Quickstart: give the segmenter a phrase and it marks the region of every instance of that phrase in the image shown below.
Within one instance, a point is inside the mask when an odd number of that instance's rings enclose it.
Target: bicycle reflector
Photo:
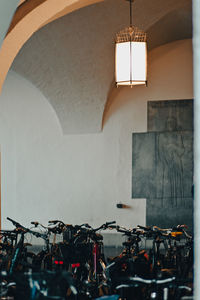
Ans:
[[[57,265],[63,265],[64,262],[59,260],[55,260],[54,263]]]
[[[80,263],[74,263],[70,266],[72,266],[72,268],[80,267]]]

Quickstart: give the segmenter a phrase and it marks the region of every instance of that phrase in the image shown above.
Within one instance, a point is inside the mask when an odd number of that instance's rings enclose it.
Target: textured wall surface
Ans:
[[[166,131],[183,131],[187,130],[192,131],[193,129],[193,100],[183,100],[179,101],[152,101],[148,102],[148,131],[155,131],[159,132]]]
[[[114,67],[115,37],[116,33],[129,25],[129,6],[128,2],[120,0],[108,0],[103,2],[83,8],[65,16],[49,24],[34,34],[21,50],[15,60],[12,66],[13,70],[29,80],[41,91],[51,104],[56,112],[64,133],[92,133],[101,131],[102,127],[102,120],[105,106],[114,87]],[[133,7],[133,13],[134,25],[138,26],[142,29],[147,31],[148,37],[148,45],[149,51],[156,46],[179,39],[187,38],[191,38],[192,34],[191,7],[191,2],[187,0],[167,0],[141,1],[135,1]]]
[[[146,199],[132,199],[132,132],[147,132],[147,102],[151,100],[182,99],[193,99],[192,72],[192,53],[191,40],[184,40],[165,45],[151,51],[149,58],[150,75],[148,87],[141,87],[116,89],[116,93],[106,113],[104,127],[101,133],[91,134],[63,135],[58,118],[48,100],[37,88],[21,76],[11,71],[6,81],[0,100],[0,131],[2,170],[2,223],[4,228],[12,226],[6,220],[7,215],[29,227],[31,221],[40,221],[45,224],[51,219],[60,219],[68,223],[77,224],[88,223],[95,227],[99,226],[106,221],[116,220],[118,224],[129,228],[138,224],[145,225],[146,219]],[[116,204],[120,202],[129,205],[131,209],[117,209]]]
[[[162,227],[167,227],[181,223],[192,227],[193,219],[193,201],[191,192],[193,181],[193,101],[191,100],[177,101],[166,101],[148,102],[148,129],[155,132],[141,133],[133,133],[133,155],[132,196],[136,198],[147,198],[147,224],[151,225],[156,224]]]

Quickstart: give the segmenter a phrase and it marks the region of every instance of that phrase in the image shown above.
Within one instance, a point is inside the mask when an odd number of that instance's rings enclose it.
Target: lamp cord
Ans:
[[[133,0],[130,0],[130,27],[132,27],[132,4]]]
[[[129,0],[130,2],[130,27],[131,29],[133,25],[132,22],[132,4],[133,0]],[[132,84],[132,61],[130,61],[130,81]],[[132,45],[131,41],[132,39],[130,35],[130,60],[132,57]],[[132,88],[132,85],[131,86]]]

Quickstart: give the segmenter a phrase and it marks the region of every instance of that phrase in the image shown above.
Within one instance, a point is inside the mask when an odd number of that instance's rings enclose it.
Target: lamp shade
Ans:
[[[130,27],[124,31],[119,33],[117,36],[115,52],[115,76],[117,85],[127,85],[131,86],[136,85],[142,85],[146,84],[147,80],[147,51],[146,34],[136,28]]]

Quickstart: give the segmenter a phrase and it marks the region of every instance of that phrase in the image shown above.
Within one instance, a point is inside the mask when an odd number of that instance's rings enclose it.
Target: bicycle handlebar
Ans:
[[[30,233],[36,236],[36,237],[40,237],[44,239],[48,238],[47,237],[47,234],[36,232],[29,229],[25,227],[19,223],[12,219],[8,217],[7,218],[11,223],[12,221],[12,223],[17,229],[19,228],[24,229],[22,230],[26,233]]]
[[[11,223],[12,221],[12,223],[15,227],[20,228],[18,227],[24,228],[21,224],[12,219],[8,217],[7,216],[7,221],[8,219]]]
[[[55,224],[59,223],[65,226],[65,223],[63,221],[57,220],[51,220],[47,222],[50,223]]]
[[[31,222],[32,225],[35,225],[36,228],[39,224],[39,222],[35,221],[36,222]]]
[[[124,280],[126,283],[121,284],[116,287],[116,289],[127,288],[134,285],[135,284],[140,284],[138,283],[149,285],[154,284],[159,285],[170,283],[174,281],[175,281],[175,277],[168,278],[164,279],[144,279],[140,277],[129,277]],[[131,282],[129,283],[127,283],[127,279]]]
[[[168,283],[174,281],[175,281],[176,278],[174,277],[172,277],[164,279],[144,279],[140,277],[129,277],[129,281],[130,280],[134,282],[139,282],[147,284],[163,284]]]
[[[117,233],[118,232],[120,232],[124,234],[125,235],[129,236],[129,237],[135,234],[136,233],[138,233],[133,230],[129,229],[128,229],[118,226],[116,226]]]
[[[107,226],[111,225],[116,224],[116,221],[112,221],[110,222],[106,222],[105,225]]]
[[[95,229],[91,229],[94,231],[92,232],[95,232],[101,229],[106,229],[110,226],[109,225],[115,224],[117,222],[115,221],[110,221],[112,222],[107,222],[103,224],[99,227]]]
[[[146,227],[145,226],[137,225],[138,228],[143,230],[148,231],[152,230],[152,228],[150,226]]]
[[[127,278],[125,278],[125,282],[117,286],[116,289],[127,288],[129,288],[133,286],[141,283],[141,284],[152,285],[165,285],[171,283],[172,287],[175,287],[179,289],[184,289],[190,292],[192,291],[192,288],[186,285],[183,285],[183,283],[190,282],[190,280],[178,280],[174,277],[172,277],[164,279],[144,279],[140,277],[129,277]],[[127,279],[131,282],[129,284],[127,281]]]

